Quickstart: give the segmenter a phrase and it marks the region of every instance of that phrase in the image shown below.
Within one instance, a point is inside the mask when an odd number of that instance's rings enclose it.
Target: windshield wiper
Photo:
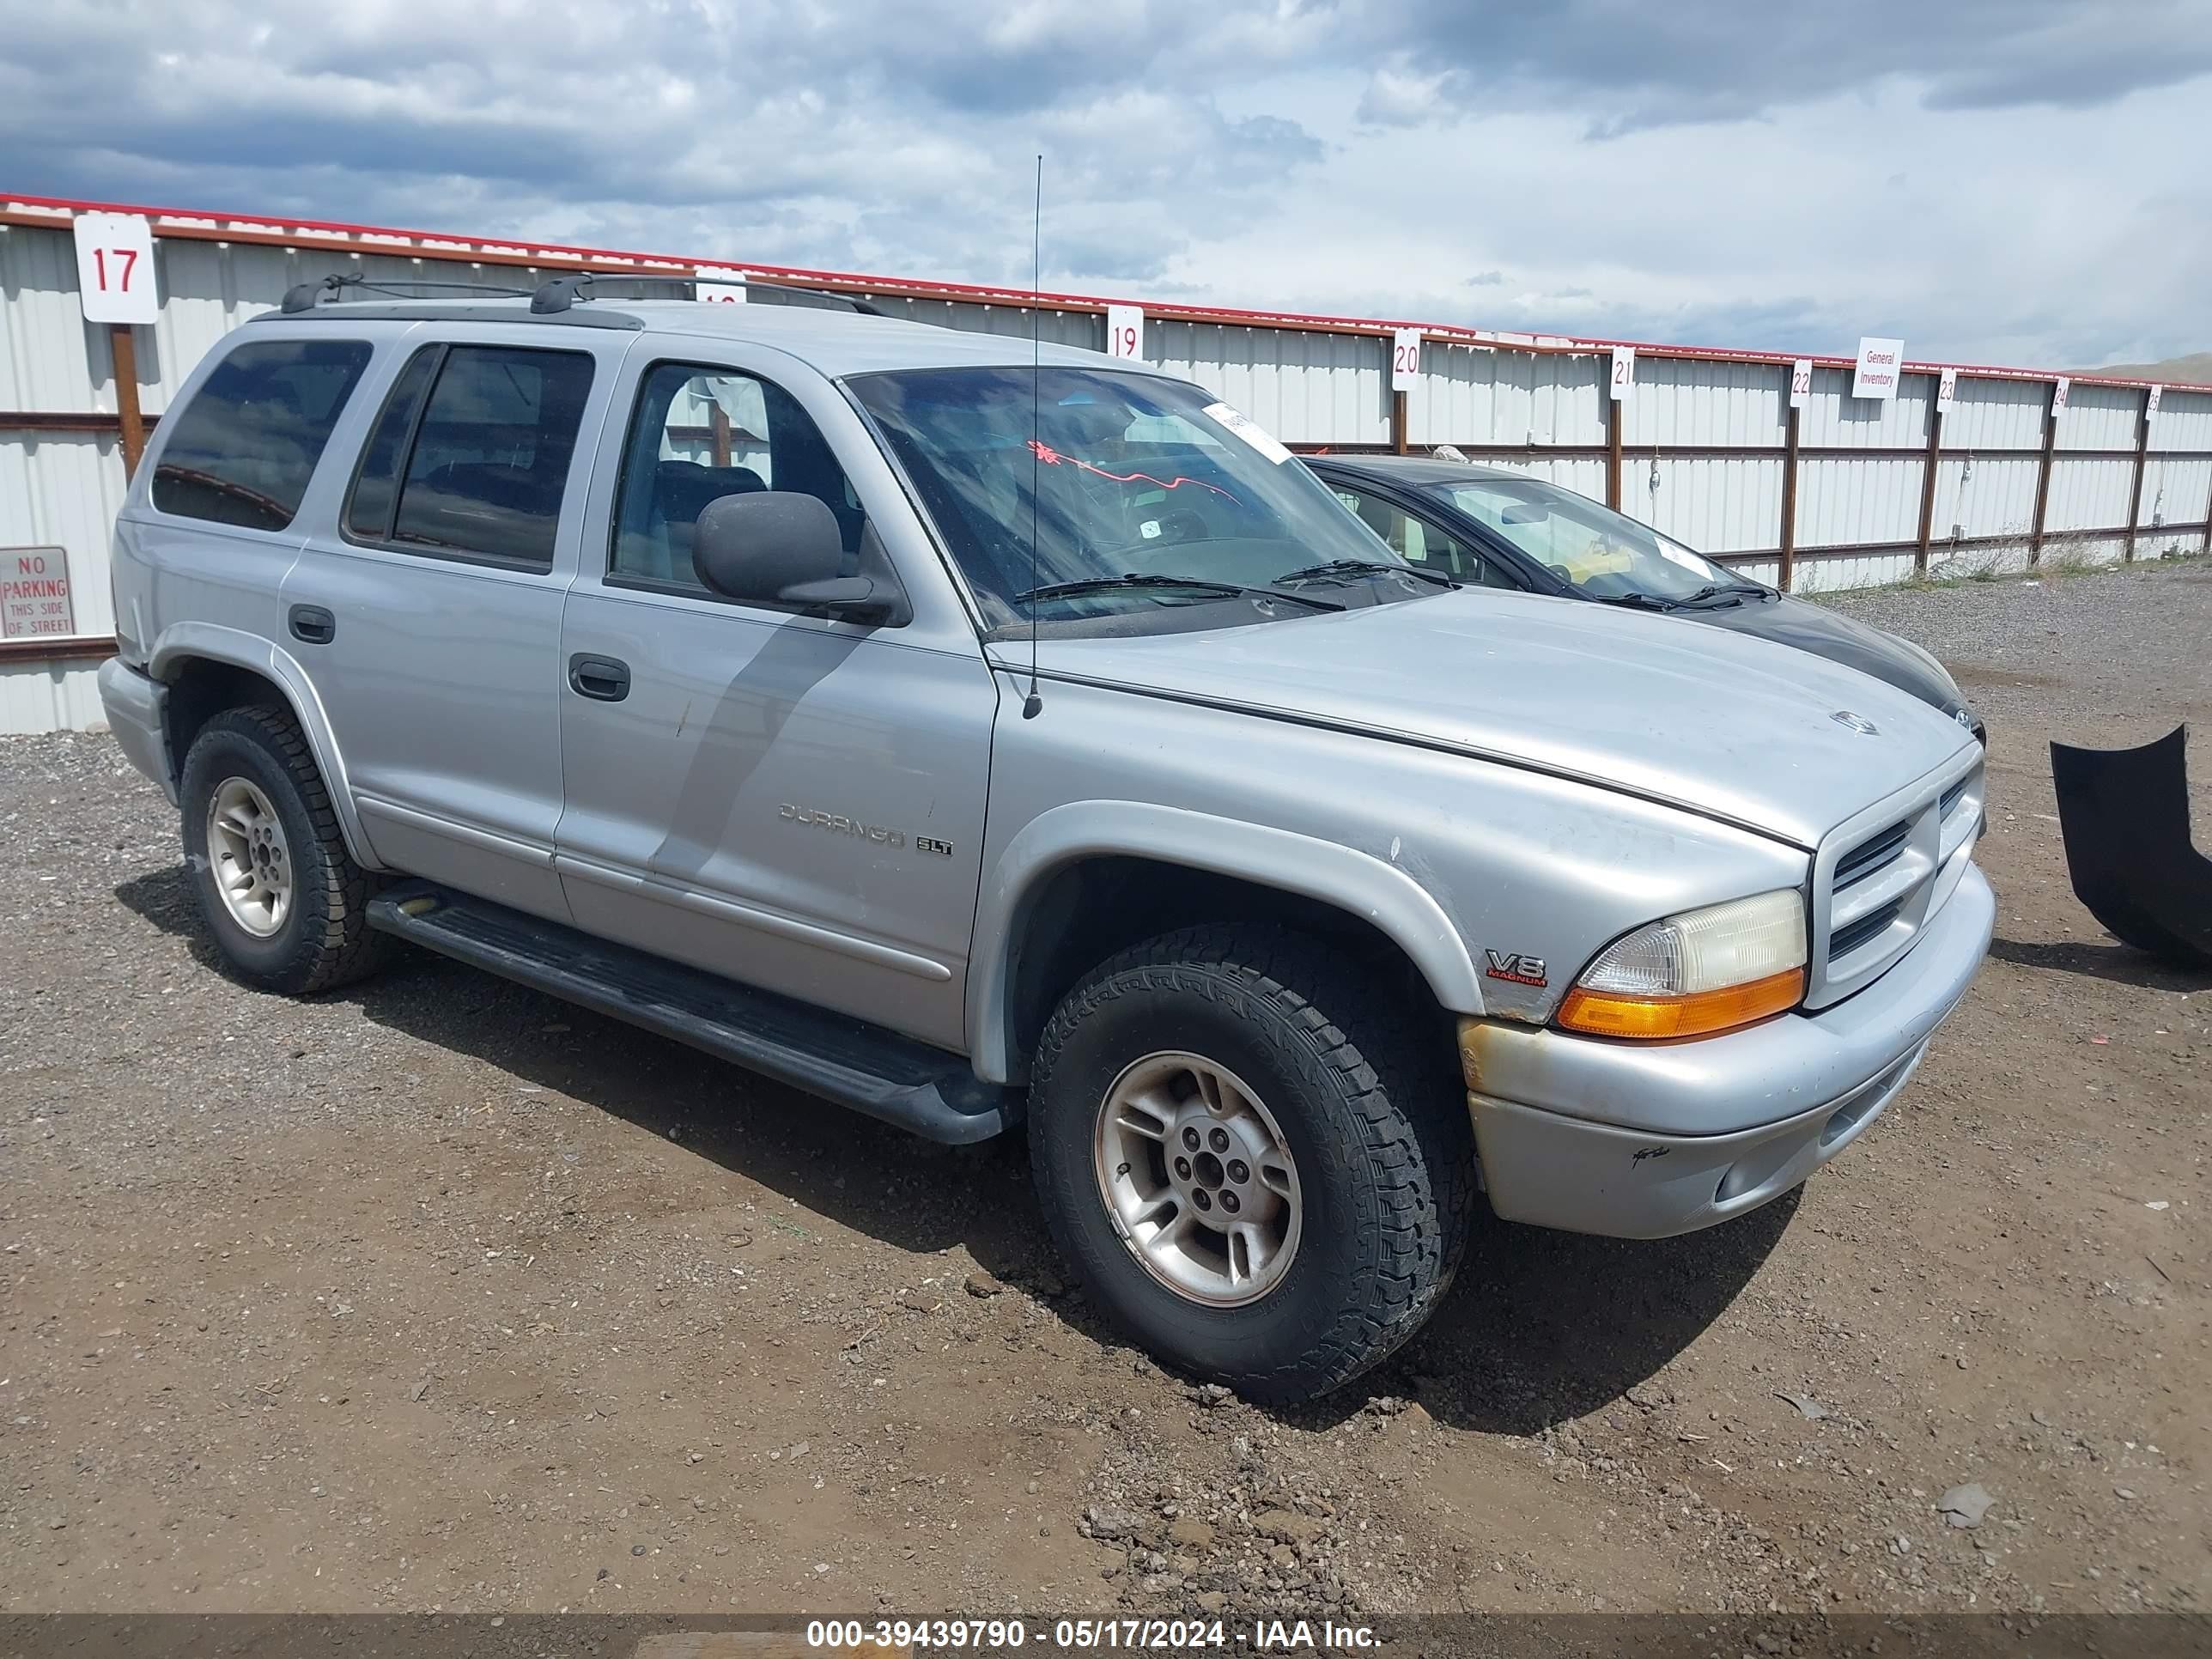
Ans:
[[[1773,591],[1758,584],[1741,582],[1730,582],[1720,584],[1708,584],[1674,602],[1683,605],[1698,605],[1726,597],[1733,602],[1741,603],[1735,596],[1751,595],[1763,599],[1772,596]]]
[[[1383,562],[1345,559],[1332,561],[1298,568],[1272,579],[1278,585],[1304,580],[1386,574],[1407,576],[1447,588],[1456,588],[1462,585],[1449,576],[1408,565]]]
[[[1339,602],[1295,592],[1161,574],[1131,574],[1116,576],[1089,578],[1044,585],[1014,595],[1015,604],[1125,589],[1174,589],[1230,597],[1255,595],[1291,600],[1316,609],[1338,611],[1346,608]]]
[[[1670,611],[1681,602],[1634,590],[1625,592],[1607,594],[1590,593],[1585,596],[1598,602],[1620,606],[1664,611]]]

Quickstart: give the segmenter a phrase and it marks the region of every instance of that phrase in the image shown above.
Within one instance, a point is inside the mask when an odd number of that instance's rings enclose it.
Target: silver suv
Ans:
[[[1163,1358],[1269,1401],[1308,1398],[1369,1368],[1414,1332],[1450,1280],[1479,1193],[1505,1218],[1622,1237],[1663,1237],[1737,1216],[1800,1184],[1893,1100],[1984,957],[1994,901],[1970,856],[1983,817],[1983,755],[1969,732],[1904,691],[1779,644],[1571,600],[1456,586],[1403,562],[1270,435],[1204,390],[1138,364],[802,303],[614,301],[571,278],[523,301],[295,304],[241,326],[213,350],[162,422],[115,527],[118,653],[100,680],[118,741],[181,807],[184,845],[209,927],[237,975],[270,991],[313,994],[369,972],[394,939],[412,941],[657,1030],[939,1141],[1025,1132],[1046,1225],[1094,1298]]]

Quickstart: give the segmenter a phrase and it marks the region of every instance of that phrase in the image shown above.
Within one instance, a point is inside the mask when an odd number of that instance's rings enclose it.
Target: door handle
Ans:
[[[618,659],[579,653],[568,659],[568,678],[571,687],[580,696],[601,701],[617,702],[627,697],[630,685],[629,666]]]
[[[337,623],[333,612],[323,607],[307,605],[295,605],[289,608],[288,618],[289,630],[293,636],[303,642],[319,645],[331,643],[335,636]]]

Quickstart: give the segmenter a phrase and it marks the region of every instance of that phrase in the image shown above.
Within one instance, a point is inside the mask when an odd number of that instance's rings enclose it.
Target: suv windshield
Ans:
[[[1760,594],[1768,592],[1652,529],[1572,491],[1535,480],[1480,478],[1427,487],[1428,491],[1477,520],[1588,596],[1604,599],[1638,594],[1669,601],[1693,600],[1730,592]]]
[[[908,474],[994,629],[1028,623],[1033,610],[1042,625],[1200,605],[1238,605],[1248,620],[1264,613],[1288,618],[1353,603],[1442,591],[1423,581],[1283,447],[1236,411],[1189,385],[1150,375],[1049,367],[943,368],[857,375],[848,383]],[[1302,603],[1250,605],[1253,589]]]

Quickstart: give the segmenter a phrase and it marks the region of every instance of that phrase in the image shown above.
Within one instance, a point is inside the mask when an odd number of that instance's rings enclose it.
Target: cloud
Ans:
[[[845,270],[1027,284],[1034,156],[1044,153],[1046,282],[1121,295],[1783,349],[1848,350],[1859,331],[1901,333],[1915,354],[2035,363],[2168,356],[2207,344],[2191,273],[2212,260],[2212,184],[2197,159],[2212,76],[2212,9],[2197,0],[1856,0],[1846,6],[1775,6],[1763,0],[1226,0],[1206,9],[1162,0],[478,0],[472,6],[371,0],[282,16],[239,0],[0,0],[0,149],[16,191],[373,222]]]

